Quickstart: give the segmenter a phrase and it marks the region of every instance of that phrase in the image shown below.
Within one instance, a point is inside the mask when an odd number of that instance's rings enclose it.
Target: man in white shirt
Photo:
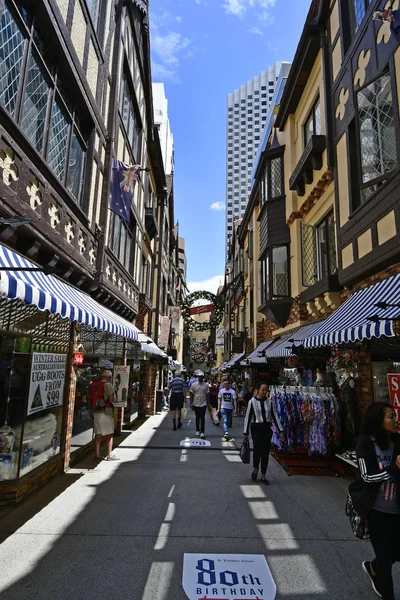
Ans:
[[[198,377],[198,381],[193,383],[190,389],[190,396],[191,408],[194,409],[196,416],[196,435],[203,439],[205,438],[205,416],[208,404],[209,404],[209,385],[204,380],[204,374],[202,371],[198,371],[197,375]]]
[[[229,433],[229,429],[232,425],[232,416],[234,411],[236,414],[237,406],[237,395],[235,391],[231,387],[229,380],[224,380],[223,388],[219,391],[218,398],[218,410],[222,415],[223,419],[224,433],[223,441],[228,441],[231,439]]]

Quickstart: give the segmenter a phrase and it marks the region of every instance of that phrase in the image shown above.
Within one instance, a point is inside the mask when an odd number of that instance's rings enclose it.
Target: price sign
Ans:
[[[33,353],[30,380],[27,415],[33,414],[49,408],[53,408],[62,405],[63,401],[64,386],[67,355],[63,354],[43,353]]]

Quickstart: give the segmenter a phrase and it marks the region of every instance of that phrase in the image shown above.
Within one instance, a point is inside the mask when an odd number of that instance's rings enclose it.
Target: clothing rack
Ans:
[[[285,442],[281,442],[278,431],[274,430],[272,441],[280,450],[291,451],[305,448],[309,454],[326,454],[339,446],[340,442],[340,410],[339,403],[330,386],[291,386],[282,385],[270,387],[270,396],[283,427],[285,436]]]

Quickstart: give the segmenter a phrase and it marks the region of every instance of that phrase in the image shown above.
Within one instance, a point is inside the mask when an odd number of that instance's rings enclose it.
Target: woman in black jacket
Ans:
[[[257,480],[259,466],[261,460],[261,483],[265,485],[269,485],[266,475],[269,459],[269,454],[272,436],[272,420],[280,434],[282,441],[285,439],[282,426],[273,403],[271,399],[267,397],[268,391],[268,387],[266,383],[260,382],[255,388],[255,396],[249,400],[247,407],[244,424],[244,438],[248,439],[250,429],[253,441],[253,470],[251,476],[253,482]]]
[[[394,594],[392,574],[392,565],[400,559],[400,440],[396,413],[391,405],[383,402],[375,402],[367,408],[363,425],[363,433],[358,439],[356,452],[362,479],[351,493],[354,506],[359,515],[368,519],[371,542],[375,553],[375,558],[372,562],[364,561],[362,567],[369,577],[375,593],[385,600],[394,600]]]

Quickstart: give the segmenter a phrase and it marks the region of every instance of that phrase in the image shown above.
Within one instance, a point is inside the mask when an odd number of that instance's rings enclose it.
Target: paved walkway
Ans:
[[[50,484],[22,505],[8,512],[0,521],[1,560],[0,579],[0,597],[9,600],[51,599],[56,600],[107,599],[126,600],[184,600],[186,596],[181,586],[183,558],[185,552],[265,554],[278,589],[277,600],[371,600],[375,597],[361,568],[361,561],[372,556],[369,543],[353,539],[343,511],[347,481],[328,477],[288,476],[273,459],[269,471],[270,487],[265,487],[250,481],[250,467],[242,464],[232,443],[221,442],[221,431],[207,422],[211,449],[181,450],[179,440],[194,433],[193,420],[178,432],[172,432],[170,419],[162,414],[149,419],[135,432],[127,434],[115,452],[122,460],[116,464],[103,462],[96,466],[92,458],[85,459],[79,466]],[[242,418],[234,419],[234,435],[240,443]]]

